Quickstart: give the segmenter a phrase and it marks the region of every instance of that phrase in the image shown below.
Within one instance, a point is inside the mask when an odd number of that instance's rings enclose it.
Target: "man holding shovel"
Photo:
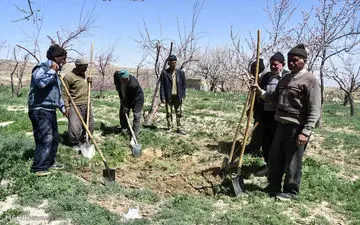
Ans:
[[[140,130],[140,123],[144,101],[144,94],[142,89],[137,79],[133,76],[126,70],[121,70],[114,73],[114,83],[118,92],[120,100],[120,105],[119,116],[121,128],[121,133],[128,134],[128,121],[126,116],[130,115],[129,114],[131,108],[133,112],[133,124],[132,129],[137,140]]]
[[[320,86],[315,76],[306,70],[307,53],[303,44],[299,44],[293,48],[288,52],[288,67],[291,73],[283,77],[279,82],[274,93],[271,94],[262,89],[256,84],[253,85],[259,95],[266,99],[274,99],[276,103],[275,119],[278,123],[270,151],[269,158],[269,175],[268,173],[269,185],[264,189],[271,194],[276,194],[276,197],[281,200],[289,200],[296,196],[299,192],[302,173],[302,157],[310,137],[311,132],[320,116],[321,112],[321,101]],[[281,192],[282,180],[284,173],[285,175],[283,187],[283,191]]]
[[[88,95],[88,88],[92,81],[91,77],[86,78],[85,73],[88,67],[88,62],[86,58],[79,58],[75,60],[75,67],[70,73],[66,74],[63,78],[65,84],[69,91],[71,96],[81,115],[84,121],[87,121]],[[66,93],[63,89],[63,97],[66,106],[66,110],[69,114],[68,121],[68,137],[70,145],[74,147],[76,150],[80,150],[84,148],[86,140],[86,132],[79,118],[74,109],[74,106],[71,104],[69,96],[68,97]],[[92,110],[90,105],[89,112],[89,123],[88,127],[91,133],[93,133],[94,127],[94,122]]]
[[[264,158],[265,164],[262,170],[258,171],[253,175],[257,176],[266,176],[268,173],[268,167],[267,167],[269,155],[270,150],[275,133],[277,122],[274,118],[275,114],[275,102],[271,101],[264,101],[262,105],[261,114],[259,118],[259,122],[262,127],[262,141],[261,145],[263,158]],[[285,63],[285,58],[281,52],[277,52],[272,56],[270,58],[270,72],[265,73],[260,79],[259,84],[260,88],[266,90],[267,94],[271,94],[275,92],[276,87],[282,77],[283,77],[290,72],[284,69]]]
[[[32,71],[30,90],[28,99],[29,117],[32,124],[34,137],[36,146],[34,154],[34,159],[30,170],[37,176],[46,176],[50,174],[49,169],[62,169],[64,165],[56,164],[55,162],[59,141],[58,128],[57,123],[56,110],[58,107],[65,117],[67,114],[63,100],[61,97],[61,88],[58,73],[66,62],[67,54],[66,50],[55,44],[50,46],[47,52],[47,56],[48,60],[35,66]]]

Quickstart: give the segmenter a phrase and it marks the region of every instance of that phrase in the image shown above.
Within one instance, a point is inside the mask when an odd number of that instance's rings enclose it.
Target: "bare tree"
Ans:
[[[149,56],[154,62],[155,81],[155,86],[151,104],[150,109],[145,116],[144,125],[149,127],[152,123],[157,113],[159,105],[159,95],[160,77],[161,71],[165,69],[167,61],[166,60],[170,54],[174,54],[177,56],[180,67],[182,69],[191,64],[192,62],[197,61],[194,57],[195,53],[198,49],[196,41],[198,37],[195,32],[196,24],[202,8],[204,0],[199,0],[195,2],[193,8],[193,12],[191,26],[190,30],[188,32],[185,28],[181,29],[179,22],[177,23],[178,29],[178,41],[171,40],[167,40],[155,39],[152,38],[145,22],[144,23],[144,31],[140,31],[140,35],[141,39],[137,41],[139,47],[143,49]],[[165,43],[170,43],[168,45]]]
[[[32,2],[29,0],[27,0],[27,9],[21,8],[19,6],[15,5],[18,11],[23,12],[21,13],[26,14],[22,18],[14,20],[13,22],[17,22],[23,20],[28,20],[32,19],[34,24],[35,23],[41,19],[36,15],[41,11],[37,9],[33,9]]]
[[[16,62],[16,63],[13,70],[10,75],[10,81],[12,93],[12,97],[16,96],[17,97],[21,96],[20,90],[22,87],[22,81],[24,73],[27,63],[28,63],[30,54],[25,54],[22,62],[21,66],[19,66],[20,62],[17,59],[16,52],[16,48],[14,46],[14,58]],[[14,76],[16,73],[17,81],[17,85],[14,84]]]
[[[344,104],[347,100],[348,101],[350,105],[350,115],[353,116],[355,115],[355,111],[354,94],[360,87],[360,65],[356,67],[355,65],[354,67],[354,60],[350,58],[351,59],[344,59],[342,58],[341,60],[343,64],[343,69],[339,69],[339,67],[336,67],[332,61],[330,59],[331,67],[331,71],[327,71],[325,72],[326,76],[327,77],[337,82],[337,83],[342,91],[343,91],[345,95]]]
[[[311,13],[307,13],[304,17],[303,28],[304,26],[303,39],[305,41],[299,40],[307,45],[309,54],[312,58],[308,59],[309,70],[313,70],[318,69],[320,77],[322,104],[324,101],[324,79],[326,63],[329,60],[333,57],[342,53],[346,53],[353,54],[357,52],[360,41],[359,37],[360,33],[360,23],[358,19],[360,12],[360,1],[356,0],[319,0],[320,5],[315,10],[314,14],[315,18],[312,23]]]
[[[100,90],[99,97],[102,98],[103,98],[103,91],[106,84],[104,83],[107,81],[109,81],[109,79],[104,79],[107,78],[111,72],[111,63],[115,62],[116,60],[115,53],[116,47],[115,49],[116,44],[113,44],[113,45],[104,51],[100,52],[95,58],[95,66],[101,76],[101,80],[99,90]]]
[[[200,56],[201,60],[197,63],[195,71],[196,74],[204,78],[208,82],[210,87],[210,91],[216,92],[219,89],[224,92],[224,84],[225,80],[229,79],[229,74],[230,76],[231,71],[228,67],[231,63],[233,55],[231,51],[228,47],[224,46],[225,47],[218,47],[214,49],[208,49]]]

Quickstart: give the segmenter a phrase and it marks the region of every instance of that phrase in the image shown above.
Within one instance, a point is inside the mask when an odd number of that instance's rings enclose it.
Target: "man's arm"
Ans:
[[[50,84],[55,82],[56,78],[56,71],[53,69],[46,71],[42,68],[40,66],[38,69],[34,71],[33,76],[34,81],[36,85],[40,88],[43,88]]]
[[[302,132],[304,135],[308,136],[311,134],[311,130],[314,128],[316,123],[320,117],[321,113],[321,92],[319,83],[315,77],[312,77],[311,81],[310,79],[310,84],[308,88],[307,93],[308,99],[307,97],[308,114],[306,123]]]
[[[165,100],[164,83],[164,80],[165,72],[163,71],[160,76],[160,96],[161,102],[164,102]]]

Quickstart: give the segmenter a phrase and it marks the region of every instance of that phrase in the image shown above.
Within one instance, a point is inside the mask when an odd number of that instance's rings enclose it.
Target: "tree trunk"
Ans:
[[[347,93],[345,93],[344,97],[343,106],[347,106],[347,105],[349,102],[349,97]]]
[[[348,98],[349,99],[350,107],[350,115],[353,116],[355,115],[355,109],[353,96],[350,94]]]
[[[152,101],[151,107],[147,115],[145,116],[144,121],[144,125],[147,126],[151,126],[155,118],[158,111],[159,105],[159,94],[160,82],[160,78],[158,78],[156,82],[156,86],[155,87],[153,96]]]
[[[105,77],[103,74],[100,88],[99,98],[103,98],[103,90]]]

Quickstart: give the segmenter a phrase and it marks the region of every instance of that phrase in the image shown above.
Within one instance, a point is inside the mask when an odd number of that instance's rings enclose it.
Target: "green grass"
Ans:
[[[46,212],[50,214],[51,219],[71,220],[71,224],[334,224],[329,215],[313,215],[313,209],[326,202],[332,217],[344,218],[348,224],[358,224],[360,220],[360,179],[349,179],[360,174],[359,163],[360,156],[359,137],[360,123],[359,112],[353,117],[349,117],[349,108],[333,103],[325,103],[323,113],[323,126],[315,131],[323,140],[318,148],[304,158],[301,194],[298,199],[290,202],[278,202],[258,190],[266,185],[266,177],[255,183],[250,182],[255,179],[250,176],[251,181],[247,181],[248,194],[238,197],[232,197],[225,193],[212,196],[200,193],[171,194],[159,193],[146,187],[138,188],[127,188],[120,179],[115,183],[103,186],[98,179],[104,166],[98,154],[90,161],[82,157],[61,142],[59,147],[57,160],[67,166],[65,171],[55,172],[49,177],[38,178],[29,172],[34,148],[31,123],[26,112],[20,109],[27,108],[27,88],[23,89],[24,94],[19,98],[11,98],[10,88],[2,86],[0,90],[0,122],[16,121],[5,127],[0,127],[0,180],[10,180],[10,186],[0,188],[0,201],[15,193],[18,197],[18,206],[0,214],[0,224],[12,223],[11,218],[24,214],[21,206],[36,206],[46,199],[49,203]],[[161,128],[164,123],[164,108],[160,108],[155,129],[143,129],[139,139],[144,149],[156,149],[161,151],[163,157],[154,159],[143,164],[142,159],[133,159],[130,155],[129,138],[114,132],[106,133],[103,126],[112,127],[119,126],[118,115],[119,100],[116,91],[104,91],[104,98],[96,98],[98,92],[93,92],[92,104],[95,112],[95,128],[99,146],[111,167],[126,170],[127,166],[139,166],[139,175],[142,169],[155,172],[153,176],[182,173],[182,163],[197,153],[207,152],[205,156],[192,164],[196,170],[198,165],[204,166],[223,157],[220,147],[215,144],[231,141],[245,99],[244,95],[232,93],[211,93],[202,91],[188,90],[184,108],[184,121],[193,129],[185,136],[166,132]],[[147,207],[153,207],[154,212],[144,219],[125,222],[120,214],[113,210],[111,204],[137,206],[142,210]],[[243,165],[247,167],[259,167],[262,163],[262,158],[245,155]],[[67,129],[67,121],[59,121],[59,131],[63,138]],[[145,104],[150,105],[152,90],[145,89]],[[86,170],[91,177],[89,182],[85,182],[79,175]],[[7,110],[10,106],[19,110],[15,111]],[[148,181],[152,181],[150,172]],[[58,113],[58,120],[63,116]]]

